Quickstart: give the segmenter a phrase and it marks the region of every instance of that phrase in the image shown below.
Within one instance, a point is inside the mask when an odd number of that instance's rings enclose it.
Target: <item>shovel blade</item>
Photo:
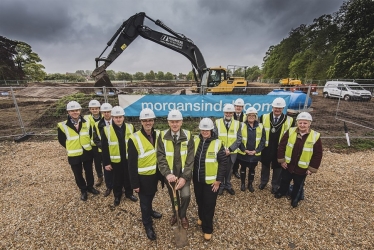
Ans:
[[[187,238],[187,231],[183,228],[179,226],[174,229],[174,237],[176,245],[176,247],[180,248],[189,245]]]

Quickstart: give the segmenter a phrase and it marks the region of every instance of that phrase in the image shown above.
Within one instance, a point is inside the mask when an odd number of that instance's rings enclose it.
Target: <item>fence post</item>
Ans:
[[[108,103],[108,99],[106,86],[103,86],[103,92],[104,100],[107,104]]]
[[[15,106],[18,118],[20,126],[22,130],[22,135],[16,138],[15,139],[16,142],[20,142],[28,138],[31,134],[26,133],[24,125],[19,109],[14,93],[12,85],[10,88],[12,96],[13,101]]]

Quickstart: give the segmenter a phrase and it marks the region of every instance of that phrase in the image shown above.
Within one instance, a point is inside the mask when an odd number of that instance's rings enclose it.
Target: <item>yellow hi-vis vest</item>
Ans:
[[[97,134],[99,139],[101,140],[101,136],[98,125],[100,121],[100,120],[96,122],[95,121],[94,128],[96,130],[96,134]],[[103,151],[99,148],[98,147],[98,152],[102,152]],[[104,125],[107,126],[109,125]]]
[[[95,123],[96,123],[92,115],[85,115],[84,118],[86,121],[87,122],[91,123],[90,124],[90,126],[92,130],[95,129]],[[96,146],[96,145],[93,140],[93,136],[92,135],[91,137],[91,144],[92,146]],[[93,135],[93,133],[91,134]]]
[[[223,118],[222,118],[215,121],[216,126],[218,131],[218,137],[222,142],[225,148],[227,149],[233,144],[234,144],[237,139],[237,132],[239,128],[240,124],[240,122],[236,120],[232,119],[230,125],[228,132],[227,130]],[[235,151],[231,152],[231,154],[235,154],[240,150],[236,149]]]
[[[311,130],[307,138],[303,147],[302,153],[299,160],[298,165],[300,168],[307,169],[309,166],[309,164],[313,154],[313,147],[316,142],[319,138],[321,134],[313,130]],[[296,127],[293,127],[289,129],[289,136],[286,148],[285,157],[286,162],[290,164],[293,149],[297,136]]]
[[[119,145],[118,139],[116,134],[112,125],[104,127],[104,131],[107,138],[108,139],[109,151],[111,162],[115,163],[119,163],[121,160]],[[125,140],[125,146],[127,150],[127,145],[129,137],[133,134],[134,130],[134,128],[132,124],[124,123],[126,127]],[[128,157],[128,153],[126,149],[126,160]]]
[[[205,182],[208,184],[213,184],[217,177],[218,169],[217,155],[219,151],[222,146],[222,141],[218,139],[211,141],[206,153],[205,158]],[[199,136],[194,137],[195,151],[195,155],[200,141],[200,140]]]
[[[82,126],[80,131],[79,134],[73,129],[69,127],[66,125],[67,121],[64,121],[57,124],[66,137],[66,147],[67,153],[69,157],[79,156],[83,154],[83,148],[88,151],[89,151],[93,148],[92,147],[90,143],[90,133],[89,135],[90,126],[89,122],[82,122]]]
[[[141,131],[138,131],[133,134],[129,137],[131,138],[137,150],[138,154],[138,174],[141,175],[152,175],[156,174],[157,155],[156,152],[155,148],[151,143],[143,134]],[[155,145],[157,145],[157,139],[160,133],[160,131],[159,130],[155,130],[156,134],[156,138]]]
[[[266,140],[265,141],[265,147],[267,147],[269,143],[269,138],[271,126],[270,121],[270,114],[264,114],[262,117],[262,123],[265,129]],[[293,120],[293,118],[289,116],[287,116],[286,120],[282,125],[281,134],[280,132],[279,142],[286,131],[291,127]]]
[[[169,129],[167,130],[161,131],[161,137],[164,145],[166,157],[166,161],[168,162],[169,170],[170,168],[172,175],[173,173],[174,153],[174,148],[173,141],[164,139],[164,136]],[[182,166],[182,173],[183,173],[187,157],[188,147],[188,143],[191,137],[191,132],[187,130],[183,129],[179,132],[182,133],[182,132],[186,135],[187,139],[186,141],[181,142],[180,149],[181,160]]]
[[[256,139],[255,148],[257,148],[260,142],[262,137],[263,126],[260,122],[256,128]],[[242,142],[244,146],[245,148],[247,144],[248,134],[247,125],[244,123],[242,123]],[[241,151],[242,150],[238,150],[238,154],[239,153],[243,155],[246,155],[246,153]],[[260,156],[261,154],[261,150],[260,152],[255,154],[256,156]]]

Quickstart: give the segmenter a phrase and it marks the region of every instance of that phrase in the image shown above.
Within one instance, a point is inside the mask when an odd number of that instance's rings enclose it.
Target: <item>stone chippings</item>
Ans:
[[[113,196],[105,197],[88,194],[88,202],[82,202],[63,148],[55,141],[25,143],[0,142],[0,194],[1,204],[0,249],[174,249],[173,230],[168,224],[171,213],[171,207],[166,188],[158,190],[154,202],[154,208],[163,214],[162,220],[154,220],[154,226],[157,236],[156,242],[148,240],[141,222],[139,203],[123,200],[118,207],[113,207]],[[305,200],[300,202],[298,208],[292,209],[289,201],[285,198],[278,200],[271,195],[269,184],[263,191],[257,190],[260,166],[256,167],[255,193],[240,192],[240,182],[234,176],[232,180],[236,195],[232,196],[226,193],[218,198],[214,220],[214,232],[210,242],[205,241],[201,230],[197,223],[197,209],[192,187],[192,198],[188,213],[190,224],[188,231],[189,246],[184,249],[374,249],[373,219],[374,203],[373,190],[374,166],[372,162],[374,151],[357,152],[353,154],[342,154],[325,151],[322,165],[318,174],[307,177],[305,191]],[[98,189],[103,193],[106,187],[102,186]]]

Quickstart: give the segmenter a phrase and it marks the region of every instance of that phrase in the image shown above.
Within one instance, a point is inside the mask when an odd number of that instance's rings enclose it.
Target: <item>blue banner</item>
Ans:
[[[275,98],[280,97],[285,99],[287,107],[289,103],[290,95],[209,95],[118,95],[120,106],[124,108],[126,116],[139,116],[140,111],[145,108],[149,108],[152,109],[157,117],[166,117],[171,109],[179,109],[184,117],[223,117],[223,109],[224,105],[229,103],[234,104],[234,101],[238,98],[242,98],[245,104],[243,111],[244,111],[250,107],[254,107],[258,111],[258,115],[261,116],[262,114],[271,112],[272,108],[271,104]],[[288,110],[285,108],[284,113]]]

